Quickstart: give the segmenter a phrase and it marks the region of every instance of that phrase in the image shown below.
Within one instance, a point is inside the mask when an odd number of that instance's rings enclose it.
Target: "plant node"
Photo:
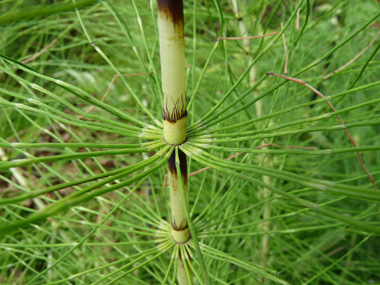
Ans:
[[[171,237],[173,241],[177,244],[184,244],[189,242],[191,238],[191,236],[188,226],[187,228],[179,230],[172,228],[172,232]]]

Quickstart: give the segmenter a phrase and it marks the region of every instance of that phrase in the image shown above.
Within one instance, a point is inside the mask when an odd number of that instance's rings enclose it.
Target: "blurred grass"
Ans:
[[[205,259],[212,283],[249,284],[261,282],[273,283],[255,273],[254,266],[262,266],[279,273],[278,277],[292,284],[312,282],[319,284],[357,284],[378,283],[379,249],[379,237],[321,214],[259,186],[212,169],[190,177],[190,206],[197,200],[193,218],[205,212],[196,224],[202,243],[227,254],[219,259],[208,250]],[[167,190],[162,184],[166,170],[162,168],[142,182],[93,199],[32,226],[23,228],[3,237],[0,242],[2,261],[0,265],[0,282],[12,284],[36,283],[93,283],[104,277],[110,282],[116,269],[154,248],[152,241],[159,220],[153,216],[152,211],[165,220],[169,217]],[[32,4],[24,1],[3,1],[0,5],[3,14],[0,18],[0,53],[20,62],[28,59],[58,38],[55,44],[27,65],[38,72],[71,84],[100,99],[106,91],[114,72],[87,40],[74,10],[63,12],[64,7],[75,5],[70,2],[39,1],[32,3],[41,11],[26,13]],[[346,63],[368,45],[378,32],[378,19],[364,29],[359,28],[380,10],[376,1],[310,1],[308,21],[300,39],[294,20],[285,33],[290,56],[288,66],[289,74],[295,74],[334,48],[356,30],[360,33],[316,66],[298,76],[315,87],[327,96],[348,90],[379,41],[350,66],[327,80],[322,78]],[[94,41],[123,74],[141,73],[159,69],[158,39],[154,23],[155,11],[151,11],[148,2],[136,1],[149,52],[145,47],[132,4],[128,1],[110,1],[125,23],[118,24],[105,0],[79,9],[84,25]],[[188,98],[192,94],[203,67],[218,36],[243,36],[230,1],[193,2],[185,2],[185,26],[188,72]],[[134,154],[41,164],[0,172],[1,199],[7,197],[135,164],[147,158],[140,154]],[[140,139],[66,125],[46,116],[1,104],[0,141],[19,142],[140,143]],[[231,87],[272,38],[250,40],[248,47],[241,41],[221,41],[202,80],[193,109],[189,110],[190,121],[194,122],[203,117]],[[248,165],[261,165],[302,175],[307,182],[311,177],[373,190],[353,151],[345,154],[314,156],[283,154],[244,154],[232,160]],[[330,111],[325,103],[307,106],[275,117],[275,112],[315,100],[314,94],[305,87],[289,82],[260,99],[260,108],[255,104],[211,127],[210,131],[267,115],[269,118],[236,130],[229,130],[221,133],[255,130],[325,114]],[[357,200],[323,191],[303,187],[291,181],[247,173],[245,174],[330,210],[379,227],[379,206],[377,202]],[[241,14],[242,21],[251,35],[280,31],[280,22],[286,22],[295,6],[281,1],[237,1]],[[241,149],[271,143],[287,146],[315,147],[322,149],[351,147],[344,131],[309,132],[252,141],[228,142],[216,145]],[[362,122],[365,126],[349,129],[359,146],[379,146],[380,124],[368,125],[369,121],[380,120],[380,103],[374,103],[342,114],[345,123]],[[285,56],[281,38],[254,66],[250,74],[236,88],[223,106],[227,105],[240,96],[268,71],[283,73]],[[12,103],[29,104],[20,97],[10,96],[7,91],[35,99],[74,117],[78,116],[73,110],[46,95],[18,82],[14,77],[1,73],[1,98]],[[18,204],[4,205],[0,210],[1,223],[15,222],[78,190],[83,186],[65,189]],[[92,105],[50,81],[37,77],[2,59],[1,66],[27,81],[39,85],[84,111]],[[121,279],[120,283],[159,284],[167,271],[170,257],[167,253]],[[154,76],[150,74],[125,79],[157,119],[161,118],[161,107],[156,97],[158,88]],[[153,124],[138,106],[119,78],[104,102],[147,123]],[[71,153],[71,149],[18,149],[1,148],[1,160],[23,158],[29,154],[36,156],[48,156]],[[336,106],[338,110],[379,98],[378,87],[373,87],[347,95]],[[355,87],[379,81],[379,56],[375,54]],[[276,78],[268,78],[231,110],[244,105],[284,81]],[[379,185],[380,151],[362,152],[365,165]],[[283,130],[291,130],[338,125],[336,116],[328,119],[289,127]],[[95,108],[91,114],[118,122],[122,121],[101,108]],[[223,159],[235,153],[225,151],[208,150]],[[299,15],[301,27],[306,22],[306,2]],[[190,173],[204,166],[191,159]],[[98,228],[99,224],[112,210],[116,211]],[[85,236],[84,245],[77,245]],[[154,65],[149,64],[148,52]],[[135,187],[135,194],[127,195]],[[117,205],[125,197],[125,204]]]

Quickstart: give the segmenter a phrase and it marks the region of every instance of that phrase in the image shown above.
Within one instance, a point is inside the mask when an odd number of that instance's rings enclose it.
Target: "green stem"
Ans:
[[[168,0],[158,0],[158,25],[160,40],[161,71],[162,77],[163,102],[164,140],[171,145],[178,145],[183,143],[187,137],[187,113],[186,109],[185,68],[184,31],[183,8],[183,1]],[[186,242],[189,238],[189,232],[179,189],[176,166],[175,168],[175,153],[173,152],[168,162],[170,194],[172,214],[172,226],[173,230],[172,235],[175,241],[181,243]],[[181,159],[181,166],[187,192],[187,174],[186,157],[182,152]]]
[[[186,91],[185,56],[184,35],[184,28],[183,5],[182,0],[158,0],[158,26],[160,42],[160,52],[162,81],[163,101],[162,109],[164,132],[163,138],[167,144],[176,146],[184,143],[187,139],[187,124]],[[178,175],[177,162],[178,151],[171,153],[168,163],[171,210],[172,239],[176,244],[185,244],[190,238],[190,233],[184,207],[188,200],[187,166],[186,161],[186,156],[182,151],[179,155],[180,167],[180,175]],[[177,279],[179,284],[192,284],[192,274],[187,264],[189,261],[184,258],[181,249],[178,253],[177,270]],[[185,194],[186,197],[182,197],[178,177],[182,176]]]
[[[176,148],[175,155],[176,166],[177,170],[180,174],[178,177],[178,181],[180,192],[181,190],[181,195],[183,202],[184,211],[188,222],[188,225],[190,229],[192,239],[193,239],[199,261],[202,271],[204,275],[204,280],[206,284],[210,284],[209,278],[208,276],[199,244],[199,242],[196,234],[195,229],[191,220],[189,207],[188,206],[188,195],[185,182],[183,178],[184,176],[182,173],[183,168],[181,165],[181,156],[180,158],[181,152],[184,156],[184,153],[178,148]],[[186,176],[185,175],[187,181],[187,174]]]
[[[161,71],[162,77],[163,101],[164,139],[169,144],[178,145],[184,142],[187,137],[187,122],[186,99],[186,89],[185,84],[186,80],[185,69],[184,23],[183,16],[183,5],[182,1],[168,0],[158,0],[158,25],[160,40]]]

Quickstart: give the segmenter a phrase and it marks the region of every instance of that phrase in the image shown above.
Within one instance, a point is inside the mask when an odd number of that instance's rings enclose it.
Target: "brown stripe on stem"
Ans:
[[[166,15],[166,17],[172,19],[173,23],[177,25],[183,26],[184,19],[183,12],[183,1],[181,0],[157,0],[158,8],[158,12],[162,15]]]
[[[187,110],[185,109],[181,111],[177,111],[170,113],[165,110],[163,110],[162,115],[164,120],[165,120],[171,123],[175,123],[178,120],[182,118],[187,117]]]
[[[178,225],[175,224],[173,220],[172,221],[171,225],[173,230],[180,232],[178,231],[183,231],[187,229],[188,229],[188,224],[185,218],[184,218],[180,224]]]
[[[172,184],[170,188],[171,194],[171,199],[172,207],[174,206],[173,203],[178,206],[178,203],[182,204],[183,202],[180,197],[181,195],[179,191],[178,176],[175,159],[175,151],[173,151],[168,161],[169,179],[169,183]],[[183,210],[178,211],[178,207],[174,212],[172,210],[172,217],[171,224],[174,231],[179,232],[188,229],[188,225]],[[179,160],[182,179],[185,187],[185,191],[187,192],[188,179],[187,176],[187,165],[186,156],[184,152],[178,149]],[[177,215],[181,212],[180,216]]]
[[[187,165],[186,154],[180,149],[178,149],[179,160],[180,162],[181,175],[183,179],[184,185],[188,184],[187,183],[188,176],[187,175]],[[175,163],[175,151],[173,151],[168,161],[168,166],[169,172],[177,177],[179,177],[178,176]]]
[[[187,115],[186,104],[185,105],[186,99],[185,95],[181,94],[180,98],[175,103],[173,109],[171,110],[168,109],[167,103],[168,98],[164,95],[164,99],[166,102],[164,102],[165,106],[162,111],[162,115],[164,120],[174,123],[178,120],[188,116]]]

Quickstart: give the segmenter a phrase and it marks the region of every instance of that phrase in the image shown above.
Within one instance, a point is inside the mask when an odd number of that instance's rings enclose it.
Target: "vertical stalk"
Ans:
[[[184,37],[183,5],[182,0],[158,0],[158,24],[160,40],[161,73],[162,77],[163,102],[164,139],[168,144],[175,145],[179,145],[185,142],[187,137],[187,123],[185,79],[185,60]],[[189,237],[189,232],[178,184],[178,177],[175,162],[175,152],[173,152],[171,157],[168,162],[170,195],[171,199],[172,217],[173,239],[180,243],[186,242]],[[186,156],[181,150],[180,155],[181,170],[187,193],[187,177]]]
[[[164,139],[168,144],[177,146],[185,142],[187,137],[187,120],[186,101],[185,78],[185,64],[184,31],[183,6],[182,0],[158,0],[158,25],[160,40],[161,73],[162,77],[163,102]],[[186,242],[189,237],[189,232],[178,184],[178,177],[175,162],[175,153],[174,150],[168,162],[170,195],[171,199],[172,217],[173,239],[180,243]],[[181,150],[179,154],[180,158],[181,170],[186,191],[187,193],[187,177],[186,156]]]
[[[185,61],[184,30],[183,7],[182,0],[158,0],[158,25],[160,41],[161,72],[162,78],[163,100],[164,140],[169,144],[174,145],[179,145],[186,141],[187,135],[187,123],[185,75]]]
[[[163,99],[163,105],[162,109],[164,132],[163,138],[167,143],[176,147],[186,141],[187,137],[187,123],[185,73],[184,21],[183,12],[183,4],[182,0],[157,0],[158,6],[158,26],[160,41],[160,48],[161,68]],[[184,203],[181,196],[175,157],[175,152],[174,150],[168,162],[171,211],[172,239],[175,243],[182,244],[186,242],[190,239],[190,232],[185,214]],[[187,172],[186,155],[180,150],[178,150],[180,169],[186,195],[188,202],[188,191]],[[177,276],[179,284],[188,284],[189,280],[184,269],[189,269],[181,253],[178,257],[178,274]]]
[[[178,182],[178,174],[176,166],[175,157],[175,151],[173,151],[168,161],[169,177],[170,198],[171,202],[171,210],[172,218],[171,216],[172,236],[173,240],[178,243],[185,243],[190,237],[190,233],[186,217],[184,206],[180,190],[180,186]],[[188,187],[187,174],[186,155],[178,148],[181,175],[184,185],[187,202],[188,200]]]

